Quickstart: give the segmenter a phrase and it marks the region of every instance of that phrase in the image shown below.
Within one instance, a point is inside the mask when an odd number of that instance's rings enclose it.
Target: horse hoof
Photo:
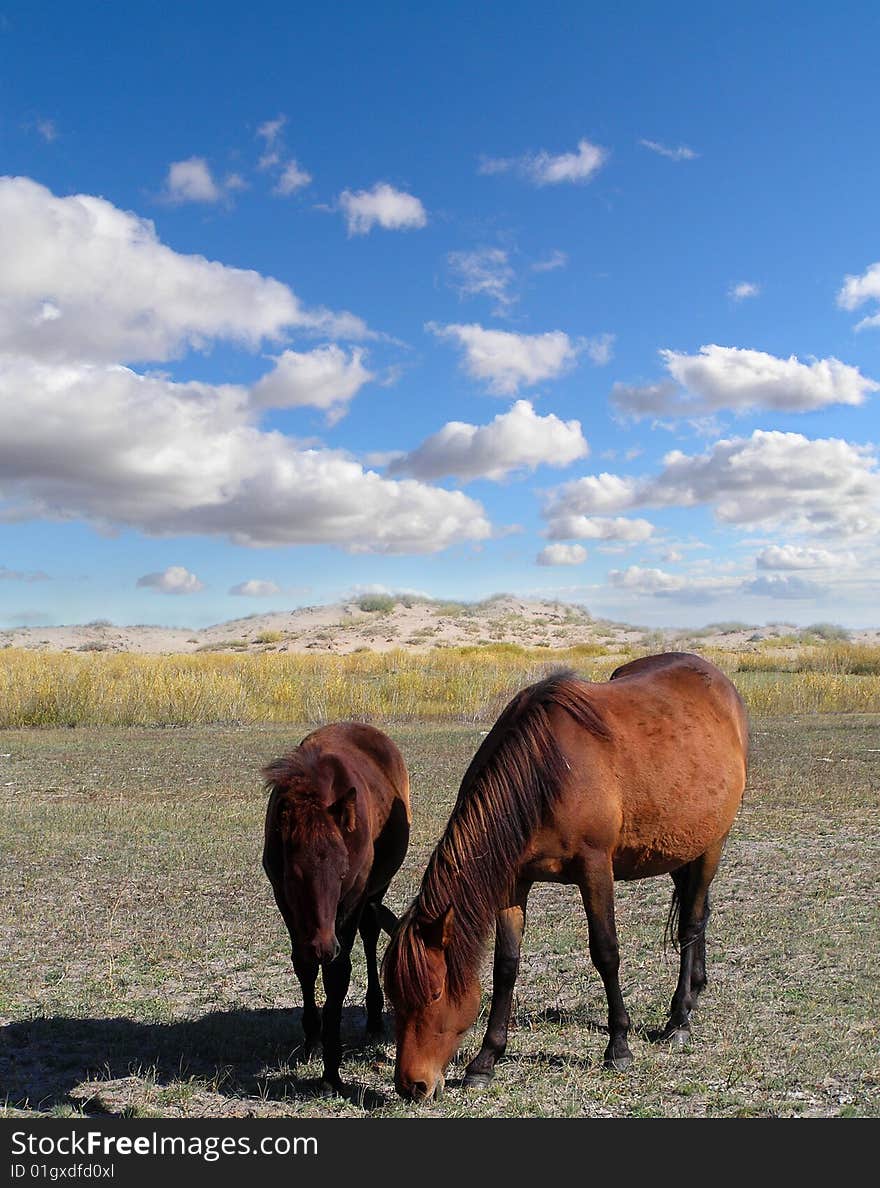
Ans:
[[[462,1082],[463,1087],[467,1089],[487,1089],[491,1085],[492,1079],[492,1075],[487,1073],[467,1073]]]
[[[627,1053],[622,1055],[607,1057],[605,1059],[604,1064],[607,1069],[622,1073],[631,1069],[634,1063],[634,1059],[631,1053]]]
[[[344,1096],[344,1086],[340,1080],[331,1081],[323,1077],[318,1086],[317,1092],[317,1096],[321,1098],[329,1098],[337,1096]]]
[[[673,1050],[682,1050],[688,1047],[691,1041],[691,1032],[689,1028],[685,1028],[679,1027],[671,1032],[666,1041]]]

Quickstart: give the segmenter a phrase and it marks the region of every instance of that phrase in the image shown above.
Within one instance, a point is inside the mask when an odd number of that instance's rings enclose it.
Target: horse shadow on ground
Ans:
[[[8,1106],[48,1111],[57,1106],[73,1105],[87,1113],[120,1113],[104,1104],[101,1095],[74,1094],[83,1083],[141,1076],[162,1087],[193,1080],[208,1082],[210,1093],[252,1101],[309,1099],[319,1095],[320,1079],[298,1075],[307,1063],[319,1068],[320,1058],[305,1056],[300,1009],[233,1010],[212,1012],[199,1018],[168,1023],[146,1023],[123,1017],[101,1019],[62,1017],[36,1018],[12,1022],[0,1028],[0,1098]],[[389,1081],[393,1067],[384,1046],[364,1041],[365,1011],[353,1005],[343,1009],[342,1038],[347,1059],[356,1054],[388,1066]],[[347,1099],[367,1111],[388,1104],[388,1098],[372,1089],[349,1081],[342,1063]]]

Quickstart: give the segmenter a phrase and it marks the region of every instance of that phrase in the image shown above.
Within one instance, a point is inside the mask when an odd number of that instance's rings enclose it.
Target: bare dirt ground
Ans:
[[[880,983],[877,946],[880,894],[880,716],[757,719],[750,786],[716,883],[709,943],[710,981],[686,1052],[657,1049],[644,1033],[661,1022],[674,984],[676,959],[661,946],[670,887],[668,878],[618,887],[623,988],[634,1025],[635,1068],[627,1076],[603,1071],[605,996],[588,959],[584,916],[574,888],[534,888],[509,1052],[489,1092],[471,1095],[460,1088],[461,1064],[453,1066],[445,1099],[419,1110],[392,1093],[393,1045],[363,1046],[364,971],[359,949],[345,1018],[347,1099],[315,1097],[319,1063],[302,1063],[298,986],[290,969],[286,936],[259,863],[264,799],[257,772],[262,763],[300,738],[289,726],[0,731],[0,951],[0,1114],[89,1113],[164,1116],[584,1116],[877,1116],[880,1112]],[[388,898],[396,911],[409,901],[482,732],[472,725],[390,727],[412,771],[415,829],[409,857]],[[471,1034],[462,1045],[465,1060],[479,1040]]]
[[[104,622],[52,627],[18,627],[0,631],[0,645],[42,650],[105,651],[145,653],[188,653],[202,650],[235,652],[274,651],[347,653],[360,650],[387,651],[396,648],[416,650],[491,642],[562,648],[584,643],[601,643],[611,648],[642,647],[655,637],[693,642],[697,632],[658,631],[592,618],[584,608],[558,602],[532,601],[504,595],[473,604],[403,599],[384,609],[362,609],[372,605],[371,600],[258,614],[200,629],[174,628],[147,625],[119,626]],[[743,624],[720,624],[697,633],[702,646],[736,650],[798,632],[789,624],[751,628]],[[879,643],[880,629],[852,633],[853,642]]]

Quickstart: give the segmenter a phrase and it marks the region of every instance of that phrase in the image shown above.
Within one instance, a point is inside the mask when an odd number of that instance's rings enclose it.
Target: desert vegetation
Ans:
[[[670,645],[654,639],[639,648],[588,643],[565,648],[529,647],[498,641],[435,649],[426,653],[396,649],[378,653],[365,649],[346,654],[202,651],[194,654],[160,656],[102,652],[47,652],[10,648],[0,650],[0,727],[179,725],[253,723],[316,723],[351,717],[383,722],[430,721],[491,722],[511,692],[556,667],[570,667],[589,680],[605,680],[618,665],[647,651],[668,650]],[[880,647],[842,642],[795,648],[766,643],[746,651],[702,647],[697,649],[734,677],[752,713],[880,712]]]

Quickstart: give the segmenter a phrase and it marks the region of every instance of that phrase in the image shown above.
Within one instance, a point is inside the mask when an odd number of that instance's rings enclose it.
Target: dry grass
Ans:
[[[431,720],[490,723],[511,693],[555,667],[570,666],[589,679],[606,680],[615,667],[641,652],[612,651],[595,642],[565,649],[492,643],[437,649],[426,655],[399,650],[383,653],[360,651],[346,655],[273,653],[241,655],[198,654],[165,656],[95,653],[47,653],[8,648],[0,651],[0,727],[200,725],[230,723],[313,723],[349,718],[402,722]],[[703,654],[734,675],[751,711],[766,714],[830,712],[880,712],[880,648],[832,643],[824,647],[787,651],[766,649],[742,653],[703,649]]]
[[[257,769],[303,733],[285,726],[7,730],[0,737],[0,946],[1,1083],[9,1112],[187,1115],[404,1116],[616,1116],[872,1115],[880,1114],[880,983],[876,943],[880,872],[877,789],[880,784],[880,716],[839,716],[755,719],[751,783],[717,881],[709,944],[710,980],[687,1052],[676,1053],[652,1047],[642,1031],[661,1022],[675,979],[674,959],[661,948],[669,879],[620,886],[617,893],[624,993],[635,1024],[633,1074],[609,1074],[601,1068],[605,1006],[600,981],[589,965],[583,912],[573,888],[537,887],[533,895],[509,1052],[489,1092],[472,1096],[456,1086],[462,1066],[453,1067],[445,1100],[420,1111],[393,1097],[393,1047],[362,1047],[364,972],[359,950],[344,1028],[350,1045],[343,1071],[353,1087],[350,1100],[318,1100],[311,1093],[321,1065],[300,1063],[299,991],[290,969],[286,936],[258,862],[264,802]],[[450,810],[460,778],[482,735],[477,726],[448,723],[391,727],[412,771],[415,822],[411,850],[389,898],[396,911],[407,903]],[[468,1036],[462,1054],[472,1055],[478,1038]]]

